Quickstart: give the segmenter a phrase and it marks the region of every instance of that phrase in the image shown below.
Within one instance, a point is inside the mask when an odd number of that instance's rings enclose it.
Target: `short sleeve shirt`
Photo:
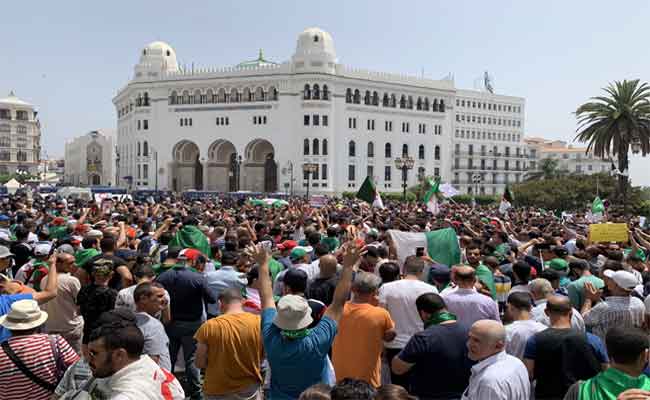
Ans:
[[[169,339],[161,322],[148,314],[143,312],[138,312],[136,315],[136,324],[144,336],[144,346],[143,353],[145,354],[159,357],[159,365],[170,372],[172,369],[169,351]]]
[[[5,315],[10,311],[12,305],[15,301],[24,300],[29,300],[33,299],[32,294],[14,294],[12,295],[0,295],[0,316]],[[10,331],[0,325],[0,343],[8,339],[11,335]]]

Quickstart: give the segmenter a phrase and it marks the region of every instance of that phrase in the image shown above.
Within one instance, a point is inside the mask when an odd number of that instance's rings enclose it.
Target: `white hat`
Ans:
[[[623,270],[616,271],[610,270],[605,270],[603,273],[604,276],[613,280],[616,284],[616,285],[625,290],[632,290],[641,283],[638,280],[635,275],[630,272]]]
[[[6,258],[14,255],[15,254],[11,253],[9,249],[5,246],[0,246],[0,259]]]
[[[0,325],[9,330],[27,330],[35,328],[43,324],[48,319],[48,314],[40,309],[38,303],[34,300],[18,300],[12,304],[9,313],[0,317]]]
[[[306,299],[303,297],[296,295],[286,295],[280,299],[277,305],[277,314],[273,322],[277,327],[283,330],[293,331],[303,329],[309,326],[313,321],[311,314],[311,309]]]
[[[34,250],[34,255],[37,256],[46,256],[50,254],[51,249],[52,245],[48,242],[39,242],[35,245]]]
[[[85,238],[89,238],[100,239],[103,237],[103,233],[100,230],[92,229],[85,234]]]

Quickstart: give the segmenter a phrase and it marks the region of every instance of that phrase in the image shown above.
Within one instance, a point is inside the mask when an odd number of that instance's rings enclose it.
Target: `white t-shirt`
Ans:
[[[425,293],[438,293],[437,289],[431,285],[419,280],[404,279],[387,283],[381,286],[379,290],[379,305],[388,310],[395,324],[396,336],[393,341],[385,343],[385,347],[393,349],[401,349],[405,347],[413,334],[423,330],[423,323],[417,311],[416,304],[416,299],[421,295]]]
[[[534,320],[519,320],[505,326],[506,332],[506,345],[505,349],[507,353],[522,360],[527,340],[535,334],[548,328],[546,326]]]

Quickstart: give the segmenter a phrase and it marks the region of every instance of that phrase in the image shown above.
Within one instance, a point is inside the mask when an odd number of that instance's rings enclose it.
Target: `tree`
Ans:
[[[559,160],[554,159],[550,158],[547,158],[540,160],[537,170],[527,173],[526,177],[526,181],[535,181],[551,179],[557,178],[566,175],[566,171],[559,169]]]
[[[618,158],[618,192],[625,202],[627,185],[628,155],[631,146],[633,153],[641,152],[643,156],[650,153],[650,86],[646,83],[640,84],[638,79],[632,80],[617,81],[603,89],[607,95],[594,97],[588,102],[578,107],[576,114],[578,125],[576,140],[588,143],[587,153],[593,151],[594,156],[604,158],[613,156]]]

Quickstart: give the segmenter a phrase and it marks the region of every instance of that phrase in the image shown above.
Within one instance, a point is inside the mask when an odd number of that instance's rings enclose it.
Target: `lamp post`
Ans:
[[[292,161],[288,161],[288,166],[290,178],[290,195],[293,196],[293,190],[294,179],[293,174],[294,166]]]
[[[120,154],[118,150],[117,151],[117,146],[115,146],[115,153],[116,151],[115,162],[116,166],[115,181],[116,187],[119,187],[120,185],[120,178],[119,180],[120,172]]]
[[[403,201],[406,201],[407,180],[408,176],[408,170],[413,169],[415,160],[411,157],[407,155],[404,155],[403,158],[399,158],[399,157],[395,159],[395,168],[402,171],[402,175]]]
[[[307,184],[306,197],[309,198],[309,193],[311,182],[310,184],[312,174],[315,172],[318,167],[318,164],[312,163],[306,163],[302,165],[302,167],[303,171],[307,173]]]
[[[235,176],[236,174],[235,184],[236,192],[240,192],[240,178],[241,172],[242,156],[238,155],[235,161],[236,165],[235,166]]]
[[[479,189],[479,185],[482,180],[482,176],[479,174],[473,174],[472,177],[472,181],[474,185],[474,197],[475,199]]]

